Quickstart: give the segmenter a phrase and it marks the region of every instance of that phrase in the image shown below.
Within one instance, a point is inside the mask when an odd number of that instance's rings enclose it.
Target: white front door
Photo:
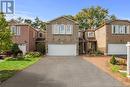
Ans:
[[[108,44],[108,55],[126,55],[127,53],[127,51],[126,44]]]
[[[26,48],[26,44],[20,44],[18,45],[20,49],[23,53],[24,54],[27,52]]]
[[[53,56],[76,56],[76,44],[62,44],[64,45],[58,44],[49,44],[48,47],[48,54],[46,55]]]

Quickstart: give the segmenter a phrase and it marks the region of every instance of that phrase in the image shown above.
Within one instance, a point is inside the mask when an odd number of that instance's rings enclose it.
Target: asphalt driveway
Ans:
[[[42,59],[36,64],[35,64],[27,69],[17,74],[13,77],[8,80],[1,85],[1,87],[124,87],[122,84],[107,74],[103,72],[96,67],[92,64],[83,60],[82,58],[78,57],[46,57]]]

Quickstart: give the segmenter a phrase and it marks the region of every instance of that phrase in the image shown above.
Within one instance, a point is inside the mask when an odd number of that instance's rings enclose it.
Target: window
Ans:
[[[42,37],[43,36],[42,33],[39,33],[39,37]]]
[[[66,34],[72,34],[72,30],[73,32],[72,28],[73,29],[72,26],[73,25],[68,25],[70,24],[66,25]]]
[[[123,25],[122,25],[112,25],[112,34],[129,34],[130,33],[129,29],[130,31],[129,26]]]
[[[11,32],[15,35],[20,35],[20,26],[11,26]]]
[[[94,32],[88,32],[88,37],[94,37]]]
[[[67,25],[61,24],[57,25],[59,24],[55,24],[53,25],[52,26],[52,34],[72,34],[72,25]]]
[[[59,25],[60,34],[65,34],[65,28],[64,24],[60,24],[62,25]]]
[[[59,34],[59,26],[56,24],[52,26],[52,33],[55,34]]]

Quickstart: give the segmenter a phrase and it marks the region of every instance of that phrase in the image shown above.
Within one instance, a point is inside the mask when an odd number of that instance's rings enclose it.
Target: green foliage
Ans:
[[[19,45],[15,43],[15,45],[14,43],[11,49],[12,54],[13,52],[13,57],[16,58],[20,50],[18,46]]]
[[[120,73],[122,77],[127,77],[127,73],[123,73],[125,72],[121,73]]]
[[[43,43],[37,43],[36,47],[38,52],[43,53],[41,54],[45,54],[46,49],[45,48],[45,44]]]
[[[114,65],[116,65],[118,61],[116,60],[115,56],[112,56],[111,60],[110,58],[110,63]]]
[[[26,52],[25,58],[38,57],[42,56],[41,55],[41,53],[39,52],[28,52],[27,54]]]
[[[76,14],[75,18],[74,16],[75,20],[79,23],[81,29],[94,29],[102,25],[102,23],[103,25],[106,20],[109,21],[116,19],[117,18],[113,15],[109,15],[109,14],[108,10],[99,6],[95,7],[91,6],[93,7],[87,8],[85,8],[81,10],[78,14]]]
[[[37,29],[45,30],[46,28],[46,23],[41,20],[37,17],[33,20],[35,21],[33,21],[30,19],[24,19],[20,17],[15,20],[18,21],[20,23],[26,23]]]
[[[5,18],[5,15],[2,13],[0,13],[0,52],[3,52],[10,49],[12,43],[11,36],[12,36],[11,33],[10,29],[8,25],[8,23]]]
[[[98,51],[95,51],[95,55],[99,56],[97,55],[103,55],[103,54],[100,50],[96,50]]]
[[[118,72],[120,69],[121,68],[117,65],[112,65],[111,68],[112,72]]]

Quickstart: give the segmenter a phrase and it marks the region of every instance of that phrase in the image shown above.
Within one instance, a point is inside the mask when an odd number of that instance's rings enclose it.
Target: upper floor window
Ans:
[[[112,25],[112,34],[130,34],[130,31],[129,26],[123,25]]]
[[[11,32],[15,35],[20,35],[20,26],[11,26]]]
[[[42,33],[39,33],[39,37],[43,37]]]
[[[88,37],[94,37],[94,32],[88,32]]]
[[[69,24],[67,25],[61,24],[57,25],[59,24],[55,24],[53,25],[52,26],[52,34],[72,34],[73,29],[71,24],[70,26]]]

